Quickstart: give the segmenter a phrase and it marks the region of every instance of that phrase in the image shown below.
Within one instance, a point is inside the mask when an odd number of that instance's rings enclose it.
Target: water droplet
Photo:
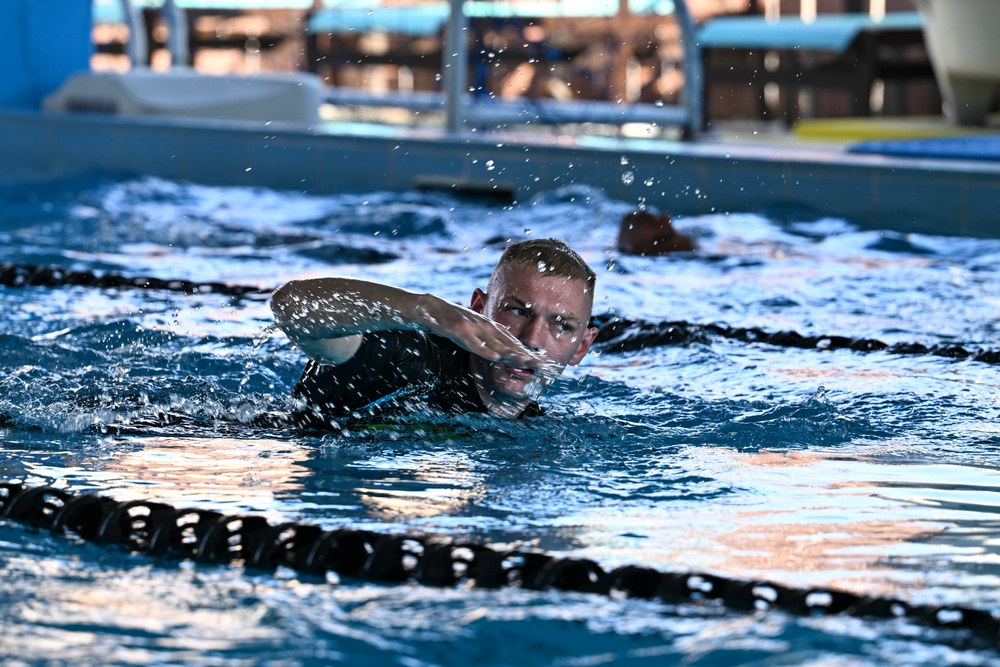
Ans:
[[[626,166],[629,164],[629,160],[626,156],[622,156],[620,159],[620,163],[622,166]]]
[[[542,394],[544,390],[544,384],[540,381],[535,380],[525,385],[524,389],[524,393],[526,397],[532,400],[537,400]]]
[[[487,170],[491,171],[495,169],[495,164],[493,160],[487,160],[486,165]]]
[[[623,184],[627,185],[631,185],[634,181],[634,175],[631,171],[627,171],[622,174],[622,180]]]

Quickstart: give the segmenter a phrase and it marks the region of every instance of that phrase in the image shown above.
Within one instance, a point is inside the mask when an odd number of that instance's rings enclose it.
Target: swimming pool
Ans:
[[[427,534],[595,560],[606,568],[628,564],[889,596],[920,604],[955,604],[997,612],[1000,481],[995,458],[1000,439],[995,365],[930,356],[787,348],[716,338],[631,352],[594,354],[566,375],[546,396],[547,419],[508,423],[481,416],[414,415],[391,423],[318,434],[259,424],[258,416],[285,413],[304,358],[273,331],[265,298],[70,287],[3,288],[0,334],[0,477],[129,500],[146,498],[188,507],[392,533]],[[311,196],[254,188],[206,187],[155,178],[118,180],[95,177],[2,186],[0,244],[7,262],[272,288],[291,278],[346,273],[429,291],[463,303],[485,279],[508,238],[561,236],[600,272],[596,311],[649,321],[674,320],[928,344],[997,348],[1000,241],[863,231],[835,219],[770,220],[751,215],[680,217],[677,226],[698,236],[699,253],[667,258],[622,257],[612,249],[618,220],[631,206],[578,186],[546,193],[510,207],[422,192]],[[0,569],[4,582],[0,652],[19,664],[374,664],[433,665],[1000,664],[994,649],[970,635],[899,620],[807,617],[549,591],[459,589],[322,580],[284,569],[270,573],[157,559],[0,522]]]

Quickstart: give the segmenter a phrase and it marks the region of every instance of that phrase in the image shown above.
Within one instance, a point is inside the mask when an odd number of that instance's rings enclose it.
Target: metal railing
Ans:
[[[449,132],[456,133],[465,125],[533,123],[538,124],[565,123],[596,123],[619,124],[643,122],[666,126],[680,126],[687,137],[696,134],[702,126],[702,81],[701,54],[697,44],[694,22],[688,10],[685,0],[674,0],[674,11],[680,28],[685,55],[684,60],[685,81],[682,107],[659,106],[650,104],[635,104],[625,105],[608,102],[533,102],[529,104],[486,102],[469,102],[464,90],[467,76],[467,60],[463,49],[451,45],[464,44],[464,36],[468,30],[468,20],[463,8],[463,0],[450,0],[451,11],[447,25],[442,74],[445,84],[446,126]]]
[[[680,127],[684,136],[695,136],[703,127],[703,79],[701,50],[697,42],[695,24],[685,0],[673,0],[674,16],[680,30],[684,56],[683,61],[684,85],[681,105],[592,101],[568,101],[525,99],[507,101],[469,94],[466,90],[468,64],[465,43],[470,27],[464,0],[449,0],[450,12],[443,30],[442,69],[441,73],[443,92],[373,93],[346,87],[332,87],[327,90],[326,101],[335,106],[388,107],[419,111],[442,111],[446,114],[445,126],[450,133],[456,134],[466,127],[498,126],[520,124],[552,125],[578,123],[621,125],[632,123],[654,124],[661,127]]]
[[[469,29],[469,19],[464,10],[465,0],[449,0],[450,12],[445,28],[442,49],[442,93],[422,92],[383,94],[343,87],[328,88],[324,101],[337,106],[389,107],[420,111],[443,111],[448,133],[457,134],[467,127],[499,126],[523,124],[552,125],[587,123],[618,125],[641,123],[680,128],[683,136],[689,137],[697,134],[703,126],[703,88],[702,56],[697,41],[694,21],[684,0],[673,0],[675,18],[680,29],[683,51],[684,86],[681,105],[592,101],[525,100],[507,101],[473,98],[466,90],[468,75],[466,39]],[[186,63],[189,59],[184,10],[173,0],[164,0],[162,10],[169,32],[167,44],[174,65]],[[140,13],[131,0],[119,0],[130,35],[126,50],[133,67],[145,66],[149,55]]]

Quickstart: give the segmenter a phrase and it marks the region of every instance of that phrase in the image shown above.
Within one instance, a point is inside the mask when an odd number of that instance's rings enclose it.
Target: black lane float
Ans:
[[[919,343],[901,343],[889,344],[876,339],[835,335],[804,336],[794,331],[769,332],[759,328],[732,327],[716,324],[695,324],[683,321],[653,322],[623,318],[612,315],[597,315],[590,324],[600,329],[594,344],[595,348],[605,353],[623,353],[670,345],[685,345],[710,342],[714,336],[743,342],[804,349],[827,350],[846,349],[857,352],[883,352],[900,355],[928,355],[1000,365],[1000,350],[976,349],[970,350],[958,345],[926,345]],[[45,287],[82,286],[109,289],[144,289],[180,292],[190,294],[219,294],[241,299],[263,300],[269,297],[272,289],[215,282],[198,282],[176,279],[165,279],[143,276],[131,277],[110,273],[100,275],[85,271],[73,271],[57,267],[0,263],[0,286],[15,287]]]
[[[735,579],[708,573],[670,572],[630,565],[607,571],[593,560],[555,557],[544,553],[495,549],[490,546],[419,535],[388,534],[345,528],[326,530],[311,524],[290,522],[273,525],[261,516],[229,515],[206,509],[179,509],[165,503],[143,500],[121,502],[96,494],[79,495],[50,486],[32,487],[17,481],[0,482],[0,519],[14,521],[64,536],[73,536],[159,557],[217,564],[230,564],[270,571],[282,566],[321,577],[332,572],[342,577],[391,584],[412,582],[428,586],[472,585],[487,590],[511,585],[533,590],[556,590],[655,600],[668,604],[704,604],[740,611],[780,610],[798,616],[840,615],[909,621],[942,629],[965,630],[1000,649],[1000,619],[986,611],[952,605],[912,605],[900,599],[862,596],[839,590],[819,588],[794,588],[771,582]]]

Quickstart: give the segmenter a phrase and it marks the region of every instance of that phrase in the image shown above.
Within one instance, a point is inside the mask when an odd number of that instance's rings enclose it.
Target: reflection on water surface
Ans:
[[[217,295],[64,288],[0,289],[0,476],[84,492],[319,524],[446,537],[597,560],[606,568],[627,564],[842,589],[930,604],[954,603],[1000,613],[997,504],[998,388],[995,366],[941,358],[785,348],[723,340],[592,355],[550,388],[547,418],[507,423],[483,416],[414,415],[322,433],[301,433],[272,418],[292,410],[291,390],[305,359],[272,329],[266,301]],[[541,235],[563,237],[599,270],[597,310],[650,321],[677,320],[906,342],[995,348],[1000,299],[997,241],[888,235],[829,219],[774,221],[747,214],[677,219],[677,227],[697,235],[701,249],[692,255],[656,258],[619,257],[613,247],[618,220],[632,206],[577,187],[504,208],[424,193],[317,196],[252,189],[210,188],[147,179],[53,183],[33,210],[16,191],[0,191],[0,235],[6,260],[94,271],[273,287],[291,278],[342,273],[433,292],[462,304],[486,279],[506,240]],[[623,664],[1000,664],[996,653],[969,640],[901,622],[798,618],[551,592],[450,590],[390,586],[161,561],[68,541],[0,522],[0,574],[5,582],[2,649],[29,664],[289,664],[514,665]]]

